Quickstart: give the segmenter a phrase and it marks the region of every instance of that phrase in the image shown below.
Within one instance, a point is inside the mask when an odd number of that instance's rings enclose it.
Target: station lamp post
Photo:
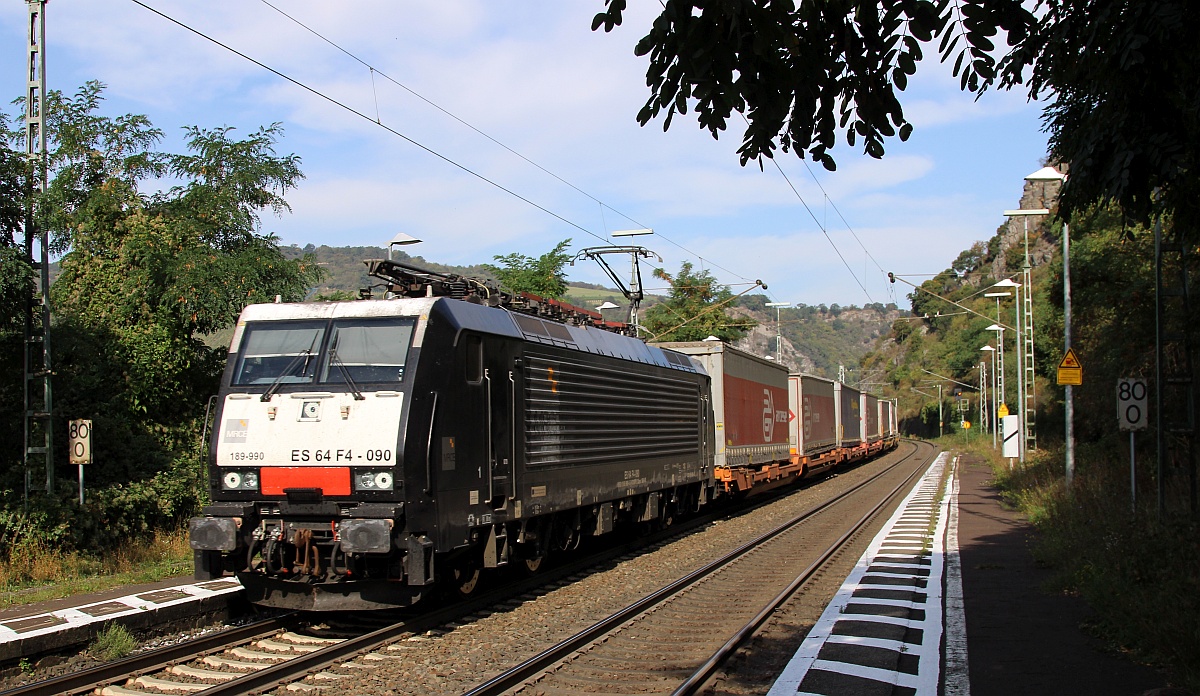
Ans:
[[[997,416],[998,402],[996,383],[996,349],[990,345],[986,345],[979,350],[991,353],[992,367],[992,406],[989,424],[992,430],[993,438],[993,448],[995,449],[997,445],[997,440],[998,418]]]
[[[978,366],[979,372],[980,414],[980,425],[985,435],[990,428],[988,400],[989,391],[988,386],[988,373],[986,361],[981,361]]]
[[[387,246],[388,260],[392,260],[393,252],[393,248],[397,246],[403,246],[421,243],[421,240],[402,232],[394,236]]]
[[[777,319],[776,324],[777,329],[776,342],[776,362],[782,365],[781,350],[781,330],[780,309],[793,306],[790,302],[767,302],[764,306],[776,308]]]
[[[997,383],[996,396],[998,407],[1003,406],[1007,412],[1006,397],[1005,368],[1004,361],[1004,327],[998,322],[987,327],[986,330],[996,332],[997,365],[994,371]],[[997,409],[997,418],[1001,415]]]
[[[1062,256],[1063,260],[1064,324],[1064,354],[1071,349],[1071,311],[1069,235],[1069,225],[1063,220],[1063,247]],[[1074,470],[1073,386],[1065,384],[1064,405],[1065,429],[1065,480],[1069,489],[1073,484]],[[1051,167],[1045,167],[1024,178],[1028,181],[1042,183],[1053,181],[1065,183],[1066,175]]]
[[[607,300],[595,308],[599,311],[602,317],[604,317],[604,310],[615,309],[619,308],[621,306]]]
[[[1034,333],[1034,318],[1033,314],[1031,264],[1029,253],[1028,222],[1030,216],[1046,216],[1051,212],[1046,208],[1004,210],[1005,217],[1022,217],[1024,229],[1024,260],[1022,268],[1022,283],[1025,289],[1023,300],[1018,299],[1018,321],[1019,349],[1018,368],[1019,382],[1022,386],[1022,398],[1021,419],[1022,439],[1021,452],[1023,457],[1027,449],[1036,449],[1036,423],[1035,419],[1036,399]],[[1024,178],[1028,181],[1047,181],[1047,169],[1056,178],[1059,173],[1049,168],[1044,168]]]

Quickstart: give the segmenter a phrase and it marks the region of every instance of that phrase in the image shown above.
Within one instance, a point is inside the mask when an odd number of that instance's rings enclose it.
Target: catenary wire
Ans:
[[[873,298],[850,266],[825,228],[778,163],[772,156],[770,160],[780,174],[817,225],[832,247],[847,270],[870,301],[874,302]]]
[[[881,266],[850,225],[834,201],[829,196],[816,176],[807,160],[802,160],[803,164],[813,180],[821,191],[825,198],[832,207],[847,229],[856,240],[867,256],[880,272],[882,274],[887,275]]]
[[[649,228],[646,224],[613,207],[507,145],[375,67],[345,48],[281,9],[267,0],[259,0],[261,2],[323,41],[370,70],[373,75],[377,74],[440,112],[541,171],[600,205],[603,225],[603,210],[607,208],[627,220],[643,228]],[[656,231],[656,236],[687,254],[724,271],[732,276],[748,281],[748,277],[731,270],[706,258]]]
[[[368,115],[285,74],[158,10],[138,0],[130,1],[218,46],[227,50],[287,81],[357,116],[382,128],[396,136],[453,166],[580,231],[607,243],[607,239],[529,199],[516,192],[392,128],[373,119]]]

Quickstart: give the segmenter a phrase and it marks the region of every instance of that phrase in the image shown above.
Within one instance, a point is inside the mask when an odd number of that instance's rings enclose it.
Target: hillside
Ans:
[[[847,381],[852,384],[868,383],[868,388],[875,390],[877,377],[859,372],[859,362],[889,332],[893,322],[908,314],[891,303],[887,305],[877,303],[864,307],[831,305],[812,306],[800,304],[794,307],[781,309],[779,313],[782,341],[781,360],[793,370],[836,378],[841,365],[847,369]],[[765,307],[766,297],[761,295],[746,297],[734,312],[752,318],[759,323],[749,335],[737,343],[736,347],[764,356],[776,356],[776,317],[774,309]]]
[[[944,397],[943,412],[945,433],[959,430],[960,420],[954,389],[960,389],[967,399],[964,405],[966,419],[979,424],[978,389],[962,385],[979,385],[980,365],[990,354],[979,351],[984,345],[996,346],[996,334],[985,327],[997,322],[1010,326],[1016,324],[1014,297],[1000,297],[998,318],[995,298],[984,297],[994,284],[1009,277],[1020,283],[1025,256],[1025,219],[1015,217],[1004,222],[988,240],[977,242],[962,252],[948,268],[915,288],[898,281],[912,303],[911,317],[894,323],[871,352],[864,356],[863,365],[886,382],[885,394],[899,398],[901,431],[919,435],[937,435],[939,427],[936,394],[940,383]],[[1033,283],[1036,372],[1036,411],[1040,420],[1056,411],[1058,392],[1050,378],[1061,353],[1062,319],[1054,284],[1061,288],[1061,258],[1056,253],[1061,244],[1061,225],[1052,226],[1040,217],[1029,217],[1029,258]],[[1017,207],[1027,209],[1052,207],[1057,188],[1026,182]],[[1015,341],[1012,332],[1006,332],[1007,405],[1017,410]]]

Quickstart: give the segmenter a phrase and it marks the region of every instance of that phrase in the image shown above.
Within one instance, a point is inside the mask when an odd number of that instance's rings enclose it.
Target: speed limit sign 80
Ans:
[[[1147,388],[1145,379],[1130,378],[1118,379],[1117,393],[1119,428],[1123,431],[1131,431],[1142,430],[1147,427]]]
[[[74,464],[92,464],[91,432],[92,420],[69,420],[69,448],[70,452],[69,463]]]

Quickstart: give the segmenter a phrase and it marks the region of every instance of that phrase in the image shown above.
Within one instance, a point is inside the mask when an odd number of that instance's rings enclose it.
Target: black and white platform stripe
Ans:
[[[948,456],[944,453],[939,456],[870,545],[793,658],[769,691],[768,696],[868,694],[936,695],[938,691],[943,623],[943,593],[944,547],[949,499],[942,491]]]

